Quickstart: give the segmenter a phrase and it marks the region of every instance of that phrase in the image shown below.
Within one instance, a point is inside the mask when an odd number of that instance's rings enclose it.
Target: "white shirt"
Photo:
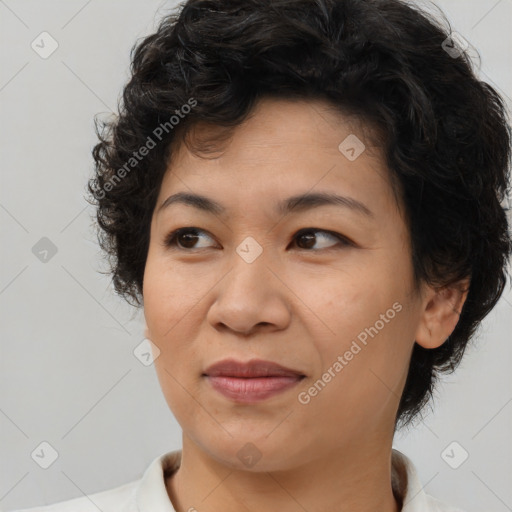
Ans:
[[[169,498],[165,485],[164,470],[167,475],[173,472],[179,467],[181,459],[181,449],[161,455],[153,460],[140,479],[109,490],[60,502],[47,506],[16,510],[10,512],[96,512],[100,511],[105,512],[176,512]],[[403,488],[403,506],[401,512],[463,512],[461,510],[443,503],[426,494],[421,485],[414,467],[410,459],[394,448],[392,460],[394,472],[397,476],[397,481],[399,488]]]

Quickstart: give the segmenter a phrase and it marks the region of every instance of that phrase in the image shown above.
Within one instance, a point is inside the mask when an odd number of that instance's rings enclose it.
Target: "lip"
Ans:
[[[273,362],[259,359],[255,359],[245,362],[232,359],[225,359],[210,366],[206,369],[203,375],[214,377],[220,376],[227,377],[241,377],[245,378],[268,377],[291,377],[304,376],[300,371],[283,366]]]
[[[266,399],[283,392],[297,385],[305,376],[299,371],[285,367],[274,362],[256,359],[246,362],[237,361],[233,359],[227,359],[211,365],[203,374],[217,392],[234,401],[244,403],[252,403]]]

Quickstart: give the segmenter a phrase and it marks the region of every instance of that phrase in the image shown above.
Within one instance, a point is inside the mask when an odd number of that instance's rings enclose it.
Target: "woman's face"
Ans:
[[[257,104],[252,116],[236,130],[225,150],[207,159],[192,155],[182,144],[162,183],[152,221],[143,292],[145,317],[150,338],[161,352],[154,362],[165,398],[187,438],[205,454],[228,466],[265,471],[289,468],[339,452],[344,454],[374,448],[393,435],[394,420],[421,314],[421,299],[413,290],[411,252],[407,227],[399,211],[379,149],[371,148],[362,126],[353,126],[321,102],[266,99]],[[205,375],[209,366],[226,359],[270,361],[295,370],[305,377],[287,380],[291,386],[264,398],[253,395],[227,397],[211,384],[220,380]],[[177,201],[160,208],[166,199],[177,193],[202,195],[223,209],[213,212]],[[331,204],[303,201],[290,210],[280,208],[292,196],[323,193],[347,198]],[[178,236],[173,245],[165,245],[168,235],[178,228],[196,228],[196,232]]]

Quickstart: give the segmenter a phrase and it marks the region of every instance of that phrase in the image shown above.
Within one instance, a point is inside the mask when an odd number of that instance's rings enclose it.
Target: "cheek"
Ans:
[[[201,277],[194,272],[173,263],[171,268],[170,261],[163,258],[159,259],[148,257],[144,277],[144,309],[146,321],[153,336],[157,338],[167,338],[172,332],[182,329],[182,320],[195,314],[194,306],[198,304],[208,288]]]
[[[393,282],[386,281],[377,281],[379,273],[371,273],[367,267],[367,271],[344,273],[338,272],[326,277],[322,283],[310,283],[308,295],[308,303],[312,304],[315,312],[327,328],[328,338],[333,342],[339,341],[336,348],[342,348],[344,344],[357,337],[359,333],[379,322],[381,328],[381,315],[385,315],[385,320],[393,320],[397,313],[393,308],[393,304],[403,295]]]
[[[144,278],[144,313],[153,343],[159,348],[160,354],[155,362],[155,366],[158,372],[165,380],[165,388],[173,388],[178,384],[172,380],[171,375],[183,383],[199,377],[191,371],[197,367],[201,358],[200,347],[195,343],[199,337],[198,332],[203,324],[205,312],[201,305],[201,299],[212,284],[207,285],[211,279],[211,275],[206,283],[195,271],[176,265],[170,266],[168,260],[164,258],[157,258],[149,256],[146,266]]]
[[[413,342],[413,326],[411,304],[406,301],[407,289],[404,282],[389,279],[390,273],[367,272],[364,280],[354,273],[349,276],[339,276],[338,282],[332,279],[310,296],[315,309],[328,329],[322,328],[328,335],[311,337],[321,358],[317,378],[331,379],[333,383],[328,385],[333,399],[344,401],[357,407],[357,402],[380,403],[400,387],[403,376],[407,369],[410,352]],[[325,373],[330,368],[336,379]]]
[[[344,431],[349,437],[357,437],[356,432],[370,431],[386,417],[391,422],[398,405],[408,367],[408,362],[411,345],[403,335],[403,319],[399,318],[403,310],[380,329],[381,324],[374,321],[370,324],[361,323],[357,325],[353,318],[348,318],[344,324],[354,335],[341,335],[333,342],[317,346],[317,350],[322,353],[322,364],[317,373],[311,377],[302,389],[301,404],[309,400],[308,405],[303,405],[304,419],[312,428],[318,428],[317,417],[326,419],[321,429],[325,437],[330,439],[339,435],[339,425],[343,425]]]
[[[195,393],[200,377],[200,366],[201,354],[191,340],[196,339],[200,323],[197,317],[199,309],[193,307],[198,303],[195,291],[184,285],[185,277],[178,272],[171,272],[162,265],[156,265],[154,261],[148,261],[146,268],[144,286],[144,313],[151,337],[151,341],[158,347],[159,355],[154,362],[156,372],[165,400],[182,427],[186,421],[196,413],[197,404],[190,397],[190,393]]]

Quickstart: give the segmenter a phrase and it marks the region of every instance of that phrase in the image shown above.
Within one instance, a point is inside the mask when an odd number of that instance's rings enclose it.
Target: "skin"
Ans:
[[[183,430],[182,466],[166,481],[169,496],[177,512],[253,511],[312,512],[344,510],[398,512],[391,485],[391,457],[395,415],[405,382],[414,341],[429,349],[441,345],[455,328],[466,294],[458,287],[436,290],[424,284],[415,290],[407,224],[391,188],[389,175],[378,147],[371,147],[365,126],[333,112],[324,101],[296,101],[266,98],[257,103],[250,117],[236,129],[223,150],[200,159],[183,145],[174,153],[161,187],[152,221],[143,292],[147,334],[160,352],[154,363],[166,401]],[[202,375],[209,365],[229,357],[245,361],[260,357],[300,371],[306,376],[297,386],[256,404],[239,404],[219,394]],[[369,217],[349,208],[329,205],[278,216],[273,205],[292,195],[322,190],[360,200],[374,215]],[[306,405],[297,400],[348,350],[363,330],[375,324],[397,301],[402,307],[367,343]],[[227,207],[225,218],[180,203],[158,210],[167,197],[180,191],[205,195]],[[204,230],[186,246],[164,246],[165,238],[173,229],[193,226]],[[337,146],[351,133],[367,144],[366,151],[350,162]],[[250,264],[235,250],[250,235],[264,251]],[[311,242],[295,235],[302,227],[333,231],[348,238],[354,245],[346,245],[321,230]],[[261,458],[250,467],[236,454],[250,442]],[[212,126],[197,125],[193,136],[207,137]]]

